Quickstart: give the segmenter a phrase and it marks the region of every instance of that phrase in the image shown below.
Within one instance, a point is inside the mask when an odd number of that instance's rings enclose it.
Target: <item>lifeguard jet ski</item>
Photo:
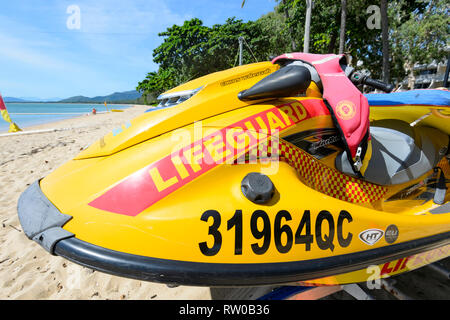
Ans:
[[[393,86],[371,79],[347,66],[345,56],[293,53],[280,56],[271,61],[246,65],[215,73],[193,80],[162,94],[160,108],[141,115],[106,135],[49,175],[29,186],[19,199],[18,214],[25,234],[49,252],[84,266],[119,276],[171,284],[210,286],[246,286],[289,283],[317,285],[360,282],[408,271],[449,256],[450,248],[449,136],[450,132],[449,92],[445,90],[416,90],[407,92],[362,95],[357,86],[364,84],[389,92]]]

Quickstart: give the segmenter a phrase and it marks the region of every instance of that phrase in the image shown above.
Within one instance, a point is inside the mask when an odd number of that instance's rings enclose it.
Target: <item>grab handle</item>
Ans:
[[[378,80],[372,79],[368,77],[367,77],[363,79],[362,83],[368,85],[372,87],[383,91],[387,93],[390,93],[394,88],[395,87],[391,84],[385,83]]]

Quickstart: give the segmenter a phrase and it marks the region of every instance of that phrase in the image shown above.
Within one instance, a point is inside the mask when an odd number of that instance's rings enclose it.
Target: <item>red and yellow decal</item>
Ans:
[[[439,167],[443,170],[443,172],[446,177],[450,175],[450,164],[446,157],[443,157],[439,163],[436,165]]]
[[[415,270],[422,267],[448,257],[450,254],[450,245],[446,245],[441,247],[440,247],[402,258],[378,265],[372,265],[367,268],[333,276],[305,281],[298,282],[298,284],[308,286],[322,286],[361,282],[368,281],[395,276],[404,272]]]
[[[442,247],[410,256],[396,260],[397,261],[388,262],[382,265],[381,272],[381,276],[388,275],[395,275],[401,273],[405,271],[414,270],[421,267],[442,259],[449,256],[450,252],[450,245]]]
[[[344,100],[339,102],[336,106],[336,115],[343,120],[349,120],[353,118],[356,114],[356,109],[355,105],[352,101],[346,100]]]
[[[268,136],[274,135],[287,129],[304,120],[329,113],[322,101],[317,98],[300,102],[296,101],[271,108],[232,124],[202,138],[143,168],[129,176],[96,199],[89,203],[90,206],[107,211],[130,216],[135,216],[158,201],[220,164],[225,163],[232,163],[234,159],[266,140]]]

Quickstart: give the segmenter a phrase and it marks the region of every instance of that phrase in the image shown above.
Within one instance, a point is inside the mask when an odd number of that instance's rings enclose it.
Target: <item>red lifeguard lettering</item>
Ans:
[[[231,151],[227,149],[223,140],[223,138],[221,134],[216,134],[218,135],[215,135],[209,139],[203,142],[210,155],[215,163],[222,163],[225,158],[231,154]]]
[[[202,169],[199,163],[203,156],[202,151],[202,144],[195,144],[183,152],[183,155],[187,161],[193,171],[196,172],[200,171]]]
[[[298,118],[298,121],[300,121],[306,118],[308,114],[305,108],[302,104],[298,102],[295,102],[291,104],[291,106],[294,110]]]
[[[296,101],[268,109],[241,120],[203,138],[199,137],[197,141],[150,164],[132,174],[91,202],[90,206],[110,212],[131,216],[135,216],[150,206],[216,166],[223,160],[233,159],[248,151],[251,156],[257,145],[262,144],[274,132],[281,132],[305,119],[330,114],[322,100],[318,99],[302,100],[302,104]]]
[[[149,169],[149,173],[155,185],[159,192],[160,192],[168,188],[178,182],[178,177],[174,176],[166,180],[164,180],[159,172],[157,167],[156,167]]]
[[[268,112],[267,114],[267,118],[269,123],[269,126],[271,130],[279,128],[279,129],[283,129],[287,126],[272,112]]]

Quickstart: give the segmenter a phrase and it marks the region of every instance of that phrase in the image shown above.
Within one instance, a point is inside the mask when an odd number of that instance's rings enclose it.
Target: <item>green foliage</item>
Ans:
[[[400,76],[404,76],[406,72],[410,72],[414,63],[428,63],[435,58],[438,62],[446,56],[445,47],[450,44],[450,8],[447,1],[443,0],[426,1],[422,0],[420,1],[415,1],[418,5],[417,9],[413,11],[403,11],[399,10],[400,6],[406,7],[406,1],[397,1],[396,6],[392,6],[391,19],[394,25],[391,37],[392,57],[395,62],[394,68],[396,69]]]
[[[142,81],[138,83],[137,90],[143,93],[143,98],[145,102],[151,104],[156,103],[158,96],[162,93],[177,85],[177,74],[174,68],[169,67],[165,69],[163,68],[159,68],[158,72],[151,72],[147,74],[146,78]]]
[[[137,90],[141,92],[146,103],[154,103],[159,94],[177,85],[198,77],[235,66],[238,58],[238,37],[244,37],[251,50],[245,47],[243,58],[244,63],[255,62],[254,55],[258,61],[268,60],[269,56],[274,56],[292,51],[292,39],[298,51],[302,51],[303,43],[306,7],[306,0],[278,0],[278,5],[272,11],[255,21],[244,22],[233,18],[227,19],[224,24],[217,24],[211,27],[203,25],[202,21],[196,18],[186,21],[180,26],[174,25],[158,35],[164,39],[162,44],[153,51],[153,60],[160,65],[158,71],[148,73],[147,77],[138,84]],[[449,44],[449,32],[450,18],[447,0],[390,0],[388,8],[391,78],[401,80],[415,62],[428,62],[433,59],[441,59],[444,55],[444,47]],[[382,70],[382,48],[381,29],[369,29],[366,22],[371,15],[366,9],[371,5],[380,5],[380,0],[353,0],[347,2],[346,36],[345,51],[353,58],[352,65],[362,62],[364,68],[370,70],[373,78],[381,78]],[[337,53],[339,45],[339,32],[341,15],[340,0],[315,0],[312,12],[310,34],[310,53]]]
[[[249,63],[268,59],[267,48],[271,47],[270,43],[271,37],[268,33],[267,27],[263,23],[250,21],[246,23],[231,17],[222,25],[218,24],[211,27],[204,26],[201,20],[196,18],[184,22],[183,26],[174,25],[158,35],[165,38],[163,43],[153,51],[154,62],[159,63],[159,71],[148,73],[146,78],[138,84],[137,90],[143,93],[149,103],[154,102],[159,94],[175,86],[190,80],[213,72],[223,70],[235,66],[237,62],[238,40],[240,36],[244,37],[251,50],[244,50],[243,61]]]
[[[267,43],[264,49],[266,56],[275,56],[280,55],[284,53],[292,51],[291,46],[291,42],[292,36],[289,31],[289,26],[286,22],[286,18],[280,10],[276,8],[275,10],[264,15],[254,22],[258,24],[261,31],[261,36],[265,37]]]
[[[314,6],[312,10],[310,34],[310,47],[309,51],[312,53],[326,53],[333,52],[337,47],[340,22],[340,1],[332,0],[323,0],[319,1],[314,1]],[[300,50],[303,46],[304,36],[304,29],[306,14],[306,0],[285,0],[280,3],[278,10],[283,11],[287,8],[289,12],[289,19],[286,19],[287,26],[292,30],[293,36]]]
[[[449,13],[448,0],[390,0],[388,10],[390,46],[391,77],[399,81],[406,75],[405,64],[412,66],[415,62],[428,62],[434,59],[440,60],[444,55],[443,49],[449,42]],[[352,64],[356,65],[360,60],[365,68],[371,71],[374,78],[381,78],[382,70],[382,48],[381,29],[368,29],[367,21],[371,14],[366,11],[370,5],[380,6],[380,0],[353,0],[347,2],[346,37],[345,51],[352,57]],[[339,0],[315,0],[312,12],[310,35],[310,53],[337,53],[338,47],[341,9]],[[306,0],[279,0],[280,4],[278,10],[283,11],[286,7],[289,12],[289,19],[286,19],[286,25],[293,30],[293,36],[301,49],[303,44],[306,9]]]

